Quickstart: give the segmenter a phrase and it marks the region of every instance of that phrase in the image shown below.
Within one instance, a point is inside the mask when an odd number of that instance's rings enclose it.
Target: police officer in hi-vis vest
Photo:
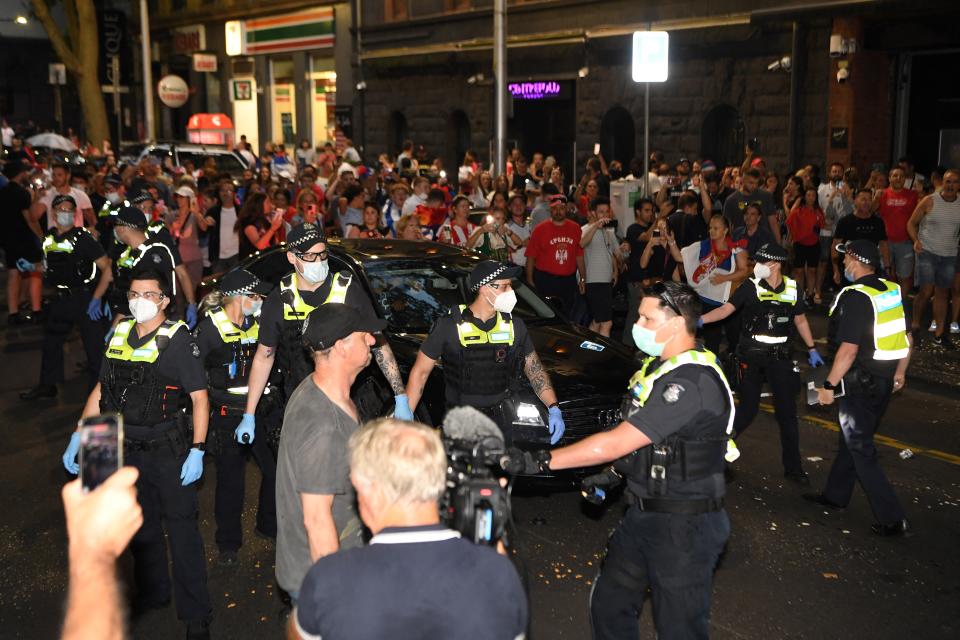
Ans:
[[[331,274],[325,235],[321,227],[306,223],[290,231],[286,240],[287,258],[295,271],[282,279],[280,285],[265,299],[260,320],[259,344],[252,363],[246,409],[238,428],[250,432],[254,430],[256,409],[273,371],[278,370],[283,377],[284,397],[288,398],[304,378],[314,370],[301,336],[304,322],[311,311],[323,304],[333,302],[347,304],[370,318],[378,317],[366,292],[360,284],[352,284],[352,274],[346,271]],[[392,351],[382,334],[377,334],[377,345],[373,347],[374,357],[395,396],[395,417],[407,420],[413,419],[398,366]]]
[[[853,283],[840,291],[830,311],[830,337],[837,350],[823,389],[818,389],[820,404],[829,405],[835,401],[834,394],[842,390],[843,395],[838,397],[840,430],[839,451],[830,471],[826,485],[821,494],[805,494],[804,498],[822,506],[844,508],[849,502],[858,481],[865,493],[876,521],[872,528],[874,533],[884,536],[908,535],[910,528],[902,507],[879,464],[874,437],[893,393],[903,388],[910,355],[910,346],[900,286],[875,275],[882,261],[877,245],[868,240],[856,240],[837,247],[837,251],[843,254],[844,274]]]
[[[237,427],[237,421],[245,411],[250,370],[258,342],[260,310],[263,298],[273,288],[248,271],[236,268],[222,277],[215,291],[207,296],[201,306],[203,318],[198,325],[197,340],[207,375],[209,397],[211,402],[210,447],[216,463],[215,515],[217,526],[215,537],[219,552],[219,563],[224,566],[235,565],[242,542],[241,519],[244,499],[246,452],[252,453],[261,471],[261,479],[255,529],[260,536],[276,538],[276,521],[275,490],[276,462],[267,444],[266,433],[260,430],[267,424],[258,424],[256,433]]]
[[[805,304],[794,280],[782,274],[782,269],[788,259],[787,250],[775,243],[766,243],[758,249],[755,255],[754,277],[744,281],[728,302],[703,316],[703,324],[720,321],[742,309],[741,336],[736,349],[737,361],[741,378],[738,389],[740,403],[737,409],[734,430],[735,437],[741,435],[754,419],[759,408],[762,385],[769,383],[773,396],[775,415],[779,426],[785,479],[803,485],[809,485],[809,478],[802,468],[796,403],[802,386],[798,369],[793,359],[793,338],[798,332],[808,350],[808,364],[818,367],[824,363],[816,348],[805,313]]]
[[[184,322],[168,320],[166,314],[172,295],[166,272],[143,266],[134,271],[127,294],[129,318],[119,321],[106,348],[100,371],[100,380],[87,399],[81,418],[114,411],[124,415],[124,463],[138,468],[137,497],[143,511],[143,524],[131,541],[136,587],[135,611],[164,607],[170,603],[171,583],[168,566],[167,540],[172,558],[174,599],[178,618],[187,624],[187,638],[209,638],[210,600],[207,588],[206,560],[198,524],[198,501],[196,483],[202,475],[210,410],[205,376],[199,349]],[[69,473],[79,473],[77,458],[80,443],[78,431],[73,433],[62,461]],[[193,434],[182,428],[184,403],[192,402]]]
[[[522,319],[513,317],[512,311],[518,299],[510,281],[521,273],[522,268],[484,260],[470,272],[468,284],[476,296],[471,305],[460,305],[438,320],[422,345],[408,379],[407,392],[411,408],[415,409],[422,396],[426,382],[437,361],[442,359],[447,407],[471,406],[491,415],[497,423],[503,423],[502,403],[510,394],[521,370],[527,377],[534,392],[547,409],[547,423],[551,444],[556,444],[563,435],[565,427],[559,404],[548,374],[543,367]]]
[[[639,634],[639,617],[647,591],[651,589],[657,638],[708,638],[713,570],[731,530],[724,506],[725,484],[724,476],[726,443],[734,421],[734,397],[714,354],[698,347],[695,336],[701,307],[698,295],[687,285],[670,281],[656,284],[642,292],[637,323],[632,328],[634,342],[650,356],[630,381],[623,419],[617,427],[552,451],[523,452],[510,448],[504,466],[510,472],[534,473],[593,466],[617,460],[616,464],[603,475],[626,476],[630,506],[608,544],[607,554],[591,595],[591,623],[594,639],[636,639]]]
[[[54,217],[55,226],[45,238],[42,245],[44,278],[53,291],[45,316],[41,366],[40,385],[20,394],[20,399],[29,400],[55,397],[58,392],[56,384],[64,381],[64,343],[74,324],[78,326],[87,360],[88,390],[93,388],[97,381],[109,311],[102,299],[111,280],[110,261],[101,246],[87,229],[74,226],[75,200],[69,195],[56,195],[51,204],[51,212]]]

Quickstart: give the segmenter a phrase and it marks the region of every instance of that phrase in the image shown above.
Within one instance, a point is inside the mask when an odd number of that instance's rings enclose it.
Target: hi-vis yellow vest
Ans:
[[[68,231],[68,235],[59,241],[55,241],[53,233],[47,235],[44,239],[42,246],[45,260],[49,260],[50,254],[72,254],[76,248],[72,239],[76,237]],[[83,284],[88,284],[95,279],[97,272],[96,263],[91,265],[91,274],[83,280]],[[65,285],[57,285],[58,288],[70,288]],[[80,230],[81,234],[87,231]]]
[[[127,319],[119,322],[115,329],[106,351],[106,356],[111,359],[133,362],[142,362],[151,363],[156,362],[161,350],[157,347],[157,337],[171,338],[179,329],[188,327],[184,322],[178,321],[173,323],[165,322],[147,343],[138,348],[131,347],[128,343],[128,336],[137,322],[133,319]]]
[[[901,360],[909,355],[909,344],[907,340],[905,315],[902,303],[901,290],[897,284],[881,279],[888,290],[882,291],[863,284],[853,284],[846,287],[838,294],[829,312],[832,315],[842,295],[848,291],[857,291],[869,297],[874,313],[874,360]]]
[[[280,288],[281,300],[290,297],[284,295],[287,290],[292,292],[292,302],[283,301],[284,320],[304,320],[315,308],[304,301],[299,292],[297,285],[299,275],[295,272],[281,280]],[[352,273],[339,272],[334,277],[329,294],[322,304],[335,303],[345,303],[348,289],[352,280]]]
[[[240,329],[231,321],[221,306],[208,311],[207,314],[211,319],[214,325],[217,329],[221,338],[224,343],[230,343],[239,341],[242,344],[249,344],[258,342],[259,330],[259,322],[254,322],[248,329]]]
[[[512,345],[514,341],[514,330],[512,318],[506,317],[501,313],[497,311],[497,321],[489,331],[483,331],[474,324],[463,319],[462,315],[467,306],[462,304],[459,306],[461,321],[457,325],[458,337],[461,345],[466,347],[474,345],[489,344],[501,344]]]
[[[762,302],[772,301],[790,305],[796,305],[798,298],[796,281],[784,275],[783,280],[785,285],[782,291],[778,293],[760,285],[761,280],[758,277],[749,279],[754,283],[757,293],[757,299]]]

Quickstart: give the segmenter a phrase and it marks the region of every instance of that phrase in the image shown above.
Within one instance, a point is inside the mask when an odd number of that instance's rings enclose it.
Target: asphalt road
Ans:
[[[715,578],[712,625],[714,638],[957,638],[960,634],[956,613],[960,595],[960,556],[955,549],[960,536],[960,437],[957,430],[957,389],[908,378],[908,386],[893,402],[882,429],[885,438],[880,447],[884,466],[917,532],[910,539],[880,539],[870,533],[871,514],[859,491],[847,511],[826,513],[799,499],[802,489],[782,481],[778,445],[773,417],[763,412],[741,441],[735,481],[728,488],[728,506],[733,532]],[[35,329],[0,330],[3,369],[0,375],[0,410],[4,416],[0,444],[0,596],[0,638],[55,638],[62,616],[66,579],[65,532],[58,489],[67,478],[59,461],[84,397],[75,365],[82,352],[77,341],[69,343],[68,382],[56,401],[24,403],[16,395],[36,382],[39,370],[40,331]],[[586,505],[575,491],[561,487],[549,492],[521,487],[514,495],[514,512],[519,534],[516,550],[531,584],[532,638],[589,638],[588,594],[603,554],[606,539],[623,513],[622,499],[599,509]],[[253,504],[258,473],[251,461],[247,493],[249,507],[245,513],[246,542],[240,554],[240,566],[229,570],[218,567],[213,539],[213,470],[209,463],[201,489],[201,524],[207,547],[209,586],[215,613],[214,638],[281,638],[280,605],[273,583],[273,544],[252,536]],[[823,482],[836,449],[835,411],[816,409],[801,424],[801,446],[815,488]],[[172,607],[145,615],[130,624],[136,638],[171,638],[183,635]],[[645,637],[652,637],[652,613],[648,605],[641,616]],[[906,461],[898,457],[898,448],[909,445],[917,454]],[[130,558],[122,558],[121,574],[130,575]]]

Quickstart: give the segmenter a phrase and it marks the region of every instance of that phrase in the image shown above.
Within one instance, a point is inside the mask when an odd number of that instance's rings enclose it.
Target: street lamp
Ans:
[[[19,25],[26,25],[28,24],[28,20],[25,16],[21,15],[18,15],[14,20],[15,23]]]

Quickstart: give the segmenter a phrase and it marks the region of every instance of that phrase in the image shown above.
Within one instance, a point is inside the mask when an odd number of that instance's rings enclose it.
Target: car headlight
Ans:
[[[530,403],[522,402],[517,405],[515,424],[538,426],[545,426],[540,412],[537,406]]]

